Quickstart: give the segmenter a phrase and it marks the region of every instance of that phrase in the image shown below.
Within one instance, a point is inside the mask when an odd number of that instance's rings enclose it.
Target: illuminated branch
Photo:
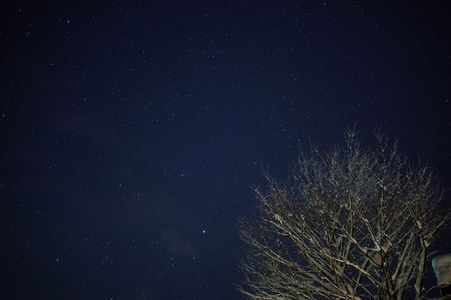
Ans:
[[[266,190],[254,189],[260,204],[260,219],[242,222],[241,236],[253,249],[241,265],[245,276],[244,286],[238,288],[248,299],[402,299],[412,294],[417,299],[425,299],[424,277],[431,244],[440,228],[450,219],[450,213],[439,209],[441,195],[428,167],[412,167],[398,152],[397,145],[389,146],[386,138],[378,134],[378,147],[374,151],[362,149],[356,139],[354,132],[348,132],[345,146],[323,154],[314,147],[310,158],[301,154],[289,180],[284,185],[265,174],[269,186]]]

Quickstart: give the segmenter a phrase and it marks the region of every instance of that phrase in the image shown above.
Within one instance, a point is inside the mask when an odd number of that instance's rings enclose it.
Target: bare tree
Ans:
[[[241,234],[252,250],[241,265],[245,278],[243,286],[238,289],[250,299],[402,299],[406,298],[426,299],[428,292],[424,286],[424,282],[427,262],[431,254],[430,246],[438,231],[450,218],[450,213],[440,208],[441,192],[432,172],[427,166],[413,166],[399,154],[396,142],[390,144],[382,134],[377,134],[378,145],[374,150],[362,149],[353,131],[347,131],[345,145],[323,153],[314,148],[309,156],[301,154],[287,182],[281,183],[266,175],[268,187],[265,191],[256,187],[255,191],[259,202],[259,215],[256,220],[242,221]]]

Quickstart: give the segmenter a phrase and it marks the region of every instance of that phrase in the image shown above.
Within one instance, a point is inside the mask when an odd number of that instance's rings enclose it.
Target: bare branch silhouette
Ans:
[[[424,284],[426,265],[431,254],[430,246],[437,234],[438,229],[450,219],[450,213],[440,209],[441,193],[433,174],[428,166],[413,166],[400,155],[396,142],[390,144],[385,135],[377,134],[377,147],[373,150],[362,149],[354,131],[347,131],[344,145],[324,153],[314,147],[310,156],[301,154],[287,182],[281,184],[266,173],[267,189],[256,188],[255,192],[259,201],[260,219],[241,222],[241,236],[253,249],[241,264],[245,277],[244,285],[238,288],[248,299],[404,299],[407,294],[414,295],[415,299],[423,299],[427,296]]]

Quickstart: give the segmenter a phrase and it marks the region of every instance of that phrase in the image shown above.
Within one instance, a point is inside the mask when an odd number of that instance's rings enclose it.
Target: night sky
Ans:
[[[355,125],[364,145],[374,145],[373,132],[379,126],[391,137],[399,138],[401,151],[414,161],[426,161],[436,169],[444,188],[451,188],[451,5],[438,1],[242,1],[33,1],[2,6],[0,14],[0,265],[1,299],[241,299],[233,286],[243,278],[237,265],[247,249],[238,236],[240,218],[253,215],[257,203],[250,186],[262,183],[261,169],[267,167],[276,178],[285,178],[300,146],[307,149],[311,142],[324,148],[341,141],[346,127]]]

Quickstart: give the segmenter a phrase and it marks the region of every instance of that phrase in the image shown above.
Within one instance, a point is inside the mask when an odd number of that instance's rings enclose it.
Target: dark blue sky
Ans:
[[[415,161],[419,157],[436,167],[445,188],[451,185],[451,9],[446,1],[376,1],[159,1],[30,1],[2,7],[0,15],[0,159],[1,237],[0,241],[2,294],[4,299],[240,299],[232,286],[241,279],[237,265],[246,248],[238,237],[237,219],[252,214],[256,203],[249,186],[261,182],[260,169],[266,165],[279,178],[286,176],[289,164],[295,157],[298,143],[307,148],[311,141],[322,146],[330,146],[341,141],[345,127],[356,124],[364,143],[371,146],[373,129],[381,126],[389,136],[399,137],[402,151]]]

